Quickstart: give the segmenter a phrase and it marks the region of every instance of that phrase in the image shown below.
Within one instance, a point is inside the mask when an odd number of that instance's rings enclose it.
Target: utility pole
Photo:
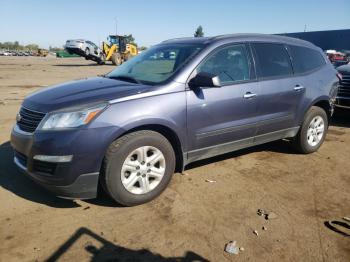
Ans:
[[[115,18],[115,24],[116,28],[115,26],[116,32],[116,36],[117,34],[117,21],[118,23],[117,18]]]

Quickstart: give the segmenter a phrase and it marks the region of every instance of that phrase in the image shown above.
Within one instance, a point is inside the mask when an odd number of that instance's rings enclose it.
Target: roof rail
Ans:
[[[172,41],[177,40],[182,40],[191,39],[195,37],[179,37],[177,38],[173,38],[162,41],[161,43]]]
[[[231,34],[226,34],[214,36],[209,39],[214,40],[225,39],[227,38],[243,36],[253,36],[251,37],[258,36],[266,36],[269,34],[255,33],[235,33]]]

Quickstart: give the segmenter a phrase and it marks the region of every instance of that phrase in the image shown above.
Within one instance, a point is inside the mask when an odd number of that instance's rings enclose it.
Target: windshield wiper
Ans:
[[[130,76],[126,76],[120,75],[122,76],[107,76],[108,78],[113,79],[125,81],[135,83],[140,84],[142,83],[138,80]]]

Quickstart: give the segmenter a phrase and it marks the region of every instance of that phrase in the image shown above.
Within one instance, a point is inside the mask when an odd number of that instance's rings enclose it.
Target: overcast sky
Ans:
[[[128,1],[112,0],[63,0],[57,1],[23,0],[0,0],[0,42],[17,40],[22,44],[36,43],[45,48],[50,45],[61,47],[67,39],[81,38],[88,39],[98,44],[110,34],[115,34],[117,21],[117,29],[119,34],[133,34],[138,44],[148,46],[158,43],[163,40],[176,37],[192,36],[197,26],[202,25],[206,36],[233,33],[255,32],[260,33],[280,33],[304,31],[305,24],[307,31],[342,29],[350,28],[350,0],[288,0],[246,0],[242,1],[216,0],[211,1],[203,0],[149,0],[145,1],[139,0]]]

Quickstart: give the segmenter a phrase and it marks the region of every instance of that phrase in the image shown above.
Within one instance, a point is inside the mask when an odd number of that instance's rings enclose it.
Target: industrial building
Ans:
[[[350,29],[342,29],[340,30],[315,31],[309,32],[304,32],[290,33],[278,34],[282,35],[302,39],[311,42],[324,50],[328,50],[331,49],[339,51],[350,50]]]

